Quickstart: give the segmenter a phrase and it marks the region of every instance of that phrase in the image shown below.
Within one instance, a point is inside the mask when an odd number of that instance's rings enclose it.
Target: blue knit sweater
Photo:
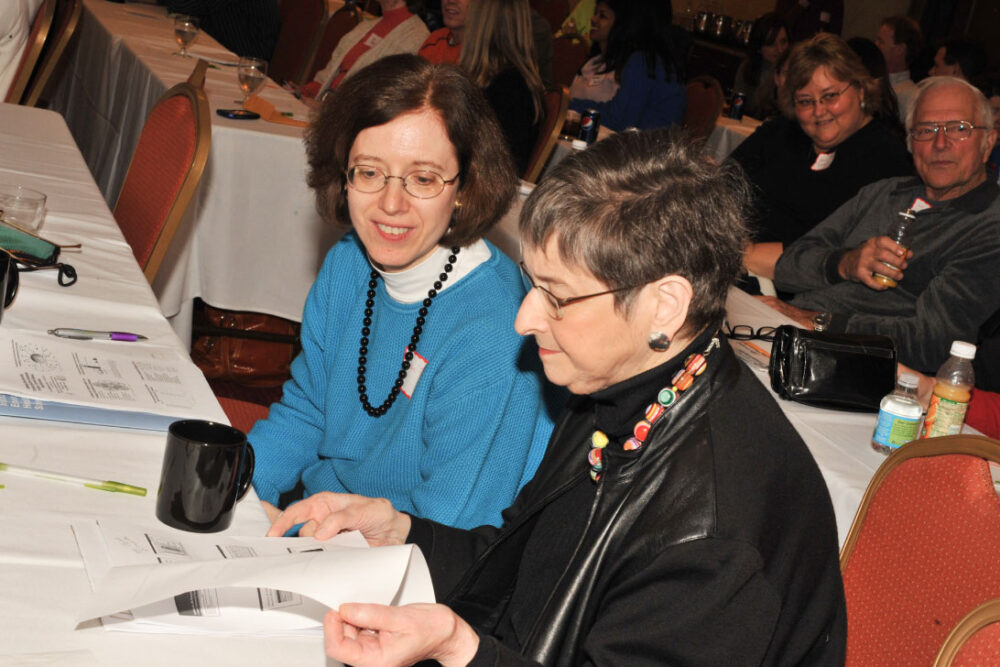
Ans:
[[[517,335],[512,327],[524,290],[517,267],[492,245],[490,258],[436,296],[431,307],[416,352],[428,362],[409,398],[403,393],[381,419],[368,416],[360,405],[357,386],[358,348],[370,266],[356,237],[350,233],[331,249],[307,300],[303,318],[301,354],[295,359],[281,402],[272,406],[269,417],[257,423],[248,436],[257,454],[253,483],[260,498],[273,504],[301,479],[308,494],[326,490],[388,498],[398,510],[461,528],[501,523],[500,513],[532,476],[546,447],[557,405],[547,408],[542,399],[543,377],[534,343]],[[372,405],[379,406],[395,382],[421,303],[402,304],[390,298],[379,280],[367,359],[367,389]]]

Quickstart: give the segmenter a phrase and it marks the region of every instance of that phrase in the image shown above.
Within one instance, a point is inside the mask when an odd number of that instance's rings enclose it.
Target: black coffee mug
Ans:
[[[3,315],[3,310],[10,305],[17,293],[19,281],[19,275],[15,259],[6,251],[0,248],[0,321],[2,321]]]
[[[184,530],[205,533],[225,530],[231,523],[236,503],[243,498],[250,486],[255,462],[254,452],[244,433],[230,426],[203,420],[184,420],[172,423],[169,428],[156,507],[156,517],[167,525]]]

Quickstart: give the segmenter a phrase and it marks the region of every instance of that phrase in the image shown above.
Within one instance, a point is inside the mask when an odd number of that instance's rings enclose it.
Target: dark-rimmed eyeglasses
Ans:
[[[825,108],[835,104],[841,96],[845,92],[855,84],[849,83],[845,88],[839,91],[833,91],[821,94],[818,99],[811,97],[798,97],[794,99],[794,104],[798,109],[803,110],[811,109],[817,106]]]
[[[571,304],[596,297],[635,289],[642,285],[634,285],[612,289],[590,294],[566,298],[558,297],[545,288],[536,284],[528,272],[523,262],[518,262],[526,288],[539,290],[545,298],[546,311],[549,316],[557,320],[562,319],[563,314],[562,309]]]
[[[772,326],[766,326],[755,329],[749,325],[740,325],[730,326],[726,321],[725,328],[727,336],[732,339],[745,341],[754,340],[761,340],[771,342],[774,340],[776,328]]]
[[[458,180],[459,174],[451,179],[446,179],[436,172],[428,170],[414,170],[402,176],[394,176],[387,174],[381,167],[366,165],[354,165],[345,171],[348,183],[357,190],[364,193],[375,193],[384,189],[391,178],[400,180],[406,192],[415,197],[423,199],[429,199],[440,195],[446,186],[453,184]]]
[[[17,293],[19,282],[19,276],[15,257],[10,253],[4,249],[0,249],[0,310],[6,309],[12,302]]]
[[[946,138],[959,141],[964,141],[970,138],[976,129],[987,130],[992,128],[981,126],[977,126],[967,121],[949,121],[945,122],[922,122],[917,124],[907,132],[913,141],[921,142],[934,140],[941,131]]]

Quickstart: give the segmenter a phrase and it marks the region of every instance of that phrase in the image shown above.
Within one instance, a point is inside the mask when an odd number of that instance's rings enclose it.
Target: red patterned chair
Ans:
[[[949,635],[938,654],[934,667],[969,667],[1000,664],[1000,598],[995,598],[980,605],[964,617]]]
[[[68,45],[76,30],[82,11],[82,0],[58,0],[53,23],[53,27],[41,53],[41,58],[31,78],[21,103],[28,106],[38,106],[42,95],[53,74],[62,61]]]
[[[583,41],[570,34],[553,38],[552,77],[552,84],[557,87],[562,86],[570,87],[577,73],[586,60],[587,56],[586,46]]]
[[[544,95],[544,104],[545,118],[528,166],[523,178],[530,183],[536,183],[554,149],[567,115],[569,100],[569,90],[566,86],[562,86],[558,89],[546,91]]]
[[[687,101],[683,124],[693,139],[706,139],[711,133],[722,110],[724,102],[724,96],[721,86],[714,77],[705,75],[692,77],[686,84]]]
[[[48,38],[56,7],[57,0],[44,0],[34,17],[28,39],[17,68],[17,72],[3,101],[9,103],[20,104],[44,46]],[[2,0],[6,3],[11,0]]]
[[[847,665],[932,665],[949,632],[978,604],[1000,595],[1000,501],[990,475],[989,462],[1000,462],[1000,442],[983,437],[958,435],[918,441],[901,448],[883,463],[870,483],[840,554],[847,602],[848,622]],[[988,664],[1000,664],[1000,657],[994,653]]]
[[[329,16],[327,0],[287,0],[281,4],[282,23],[277,43],[273,52],[268,71],[270,77],[279,83],[287,83],[302,84],[309,80],[305,77],[314,58],[322,36],[323,30]]]
[[[237,428],[244,433],[248,433],[256,421],[267,418],[270,407],[237,398],[221,396],[216,397],[233,427]]]
[[[156,104],[146,119],[114,209],[114,216],[120,227],[148,281],[152,283],[203,173],[209,153],[211,126],[208,103],[204,90],[204,79],[207,62],[199,61],[188,81],[169,89]]]

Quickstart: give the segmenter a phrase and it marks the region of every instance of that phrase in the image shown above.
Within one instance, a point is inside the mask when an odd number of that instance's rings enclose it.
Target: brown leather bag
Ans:
[[[291,362],[300,349],[300,323],[274,316],[244,311],[233,311],[220,309],[198,302],[195,309],[193,326],[192,359],[208,379],[230,381],[253,387],[278,387],[289,378]]]

